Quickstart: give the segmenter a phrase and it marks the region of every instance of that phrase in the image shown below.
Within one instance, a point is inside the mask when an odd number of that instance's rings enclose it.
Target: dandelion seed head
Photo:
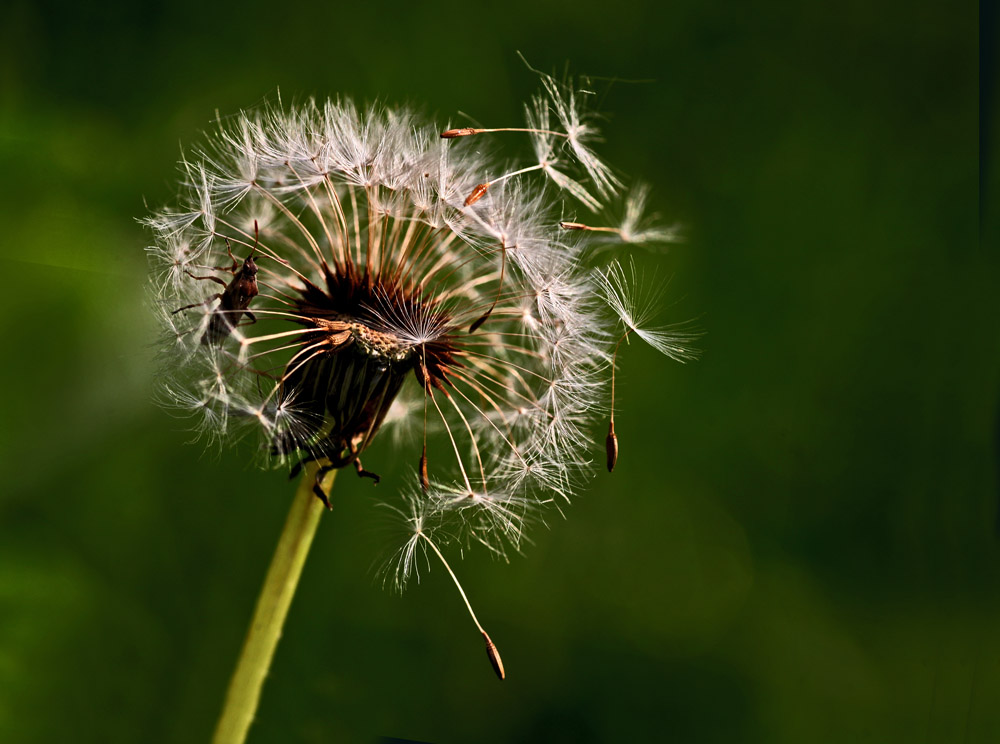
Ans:
[[[576,203],[597,211],[622,184],[590,147],[599,134],[576,86],[541,74],[542,91],[525,110],[534,161],[526,165],[495,160],[486,150],[467,146],[466,135],[441,137],[441,129],[406,109],[373,104],[361,108],[345,98],[287,108],[265,107],[222,118],[200,147],[181,160],[178,199],[143,221],[152,233],[150,290],[161,328],[162,402],[192,419],[194,430],[216,445],[254,437],[260,460],[285,465],[316,460],[335,467],[380,468],[367,450],[383,428],[411,466],[420,455],[420,474],[389,509],[404,533],[389,561],[387,579],[401,589],[428,555],[451,543],[482,545],[500,558],[522,549],[529,527],[543,522],[546,510],[569,502],[591,469],[593,417],[605,409],[605,377],[616,335],[605,306],[640,337],[676,359],[691,358],[682,334],[647,324],[652,312],[618,263],[594,273],[586,262],[600,236],[567,234],[557,220]],[[621,237],[642,243],[651,236],[642,217],[647,192],[640,190],[629,199]]]

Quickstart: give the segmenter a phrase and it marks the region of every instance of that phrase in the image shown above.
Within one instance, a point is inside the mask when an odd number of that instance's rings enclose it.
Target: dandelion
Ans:
[[[596,211],[621,183],[589,147],[597,134],[575,88],[542,75],[543,92],[528,105],[528,127],[445,130],[425,123],[409,111],[374,105],[359,110],[349,99],[246,112],[220,123],[205,145],[182,163],[178,204],[146,219],[154,235],[152,289],[163,332],[164,382],[161,395],[171,406],[194,417],[200,433],[223,444],[250,435],[263,461],[305,473],[232,684],[216,741],[242,741],[308,546],[338,470],[348,467],[376,484],[385,463],[373,462],[366,451],[383,427],[399,430],[398,445],[417,469],[390,510],[404,526],[404,539],[387,566],[387,579],[401,589],[431,555],[451,574],[486,645],[490,663],[502,679],[504,666],[443,553],[450,546],[480,545],[502,558],[524,545],[528,528],[568,501],[590,471],[590,427],[603,402],[607,374],[617,356],[615,325],[618,321],[674,359],[687,358],[684,336],[644,327],[648,306],[639,307],[619,264],[596,274],[588,268],[597,233],[567,234],[557,219],[575,203]],[[529,136],[537,162],[503,169],[461,141],[468,136],[511,131]],[[618,231],[624,241],[639,228]]]

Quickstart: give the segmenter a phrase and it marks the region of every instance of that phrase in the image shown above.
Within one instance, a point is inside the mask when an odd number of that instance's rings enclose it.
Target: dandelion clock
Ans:
[[[263,588],[216,733],[216,742],[244,741],[311,540],[341,469],[376,484],[386,464],[369,457],[368,445],[395,426],[416,433],[394,456],[413,465],[401,493],[378,492],[381,506],[399,520],[405,534],[385,564],[387,581],[400,589],[430,558],[451,575],[484,641],[489,661],[501,680],[506,674],[495,644],[480,623],[448,560],[449,550],[479,546],[500,556],[520,547],[528,529],[568,502],[586,482],[595,458],[594,420],[614,420],[611,379],[622,339],[640,338],[679,362],[692,358],[690,333],[679,327],[650,327],[656,301],[606,246],[669,240],[673,233],[650,223],[641,212],[648,194],[642,185],[629,190],[591,148],[597,131],[585,107],[589,94],[577,83],[541,75],[542,91],[528,103],[524,125],[491,129],[439,127],[403,109],[338,100],[262,108],[222,120],[200,148],[182,161],[178,200],[145,220],[153,234],[151,287],[162,330],[162,401],[187,413],[206,440],[224,445],[250,437],[264,466],[285,468],[299,479],[299,488]],[[534,153],[529,163],[493,158],[476,145],[484,141]],[[609,471],[618,460],[618,436],[612,422],[605,444]],[[615,225],[601,219],[606,212],[624,215]]]

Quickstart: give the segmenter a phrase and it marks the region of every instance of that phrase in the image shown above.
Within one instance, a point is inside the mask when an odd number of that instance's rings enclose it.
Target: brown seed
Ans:
[[[424,493],[426,493],[429,489],[429,482],[427,466],[427,460],[426,443],[423,448],[423,451],[419,461],[419,473],[421,486]]]
[[[584,230],[588,229],[588,226],[582,223],[565,221],[561,221],[559,224],[560,228],[568,230]]]
[[[469,334],[473,333],[481,327],[490,316],[492,311],[492,307],[491,309],[478,318],[469,328]]]
[[[617,462],[619,449],[617,436],[614,430],[614,424],[611,422],[606,440],[607,466],[609,472],[612,472]]]
[[[445,131],[440,134],[440,138],[447,139],[455,138],[477,134],[479,130],[469,127],[458,128]]]
[[[483,183],[478,185],[477,185],[465,201],[465,206],[470,206],[480,200],[486,193],[490,185],[489,183]]]
[[[505,670],[500,655],[495,645],[485,631],[481,631],[485,641],[489,660],[496,674],[500,680],[505,680]]]

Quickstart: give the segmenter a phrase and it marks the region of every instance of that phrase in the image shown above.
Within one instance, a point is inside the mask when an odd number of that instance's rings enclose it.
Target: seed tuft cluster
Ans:
[[[584,105],[589,94],[577,84],[542,75],[542,91],[526,106],[526,127],[442,129],[403,109],[374,105],[361,108],[345,99],[252,110],[222,121],[203,146],[182,162],[178,201],[144,220],[153,233],[151,282],[163,334],[163,399],[196,418],[196,427],[213,441],[228,442],[252,432],[265,459],[293,468],[318,461],[317,484],[326,470],[350,466],[375,481],[384,463],[372,462],[366,450],[382,429],[408,429],[399,447],[417,470],[400,499],[391,502],[407,533],[388,564],[391,580],[401,587],[428,551],[450,542],[477,543],[502,556],[521,547],[529,524],[570,499],[591,464],[593,418],[602,411],[618,342],[632,333],[679,362],[692,357],[687,334],[647,326],[650,306],[630,293],[635,280],[615,261],[595,269],[595,248],[617,243],[668,240],[672,233],[653,226],[641,213],[649,192],[642,186],[621,200],[622,182],[591,148],[598,132]],[[503,167],[469,140],[503,143],[527,137],[534,159]],[[619,225],[589,224],[574,217],[579,207],[599,214],[618,199],[624,219]]]

